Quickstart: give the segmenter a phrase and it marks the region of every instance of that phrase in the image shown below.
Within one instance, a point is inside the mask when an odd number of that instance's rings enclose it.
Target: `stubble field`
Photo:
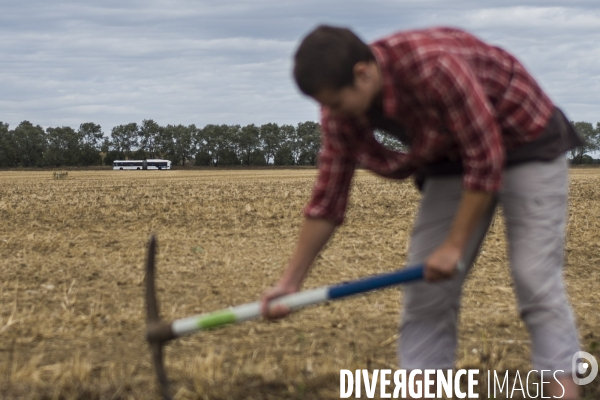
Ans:
[[[146,342],[143,285],[146,244],[150,233],[158,234],[157,283],[163,318],[173,319],[257,300],[263,291],[278,279],[291,253],[302,218],[301,209],[309,198],[315,170],[205,171],[71,171],[66,180],[53,180],[51,171],[0,171],[0,399],[158,399],[155,379]],[[176,399],[339,399],[339,369],[395,368],[401,291],[392,289],[307,309],[278,322],[254,321],[182,338],[167,346],[166,365]],[[411,182],[391,182],[359,170],[354,183],[347,220],[319,258],[303,288],[311,288],[397,269],[403,265],[410,231],[419,196]],[[497,217],[464,290],[457,367],[529,371],[529,336],[519,319],[507,265],[503,223]],[[565,278],[581,336],[582,349],[600,358],[600,169],[572,169],[571,176]],[[600,378],[585,388],[586,399],[600,398]]]

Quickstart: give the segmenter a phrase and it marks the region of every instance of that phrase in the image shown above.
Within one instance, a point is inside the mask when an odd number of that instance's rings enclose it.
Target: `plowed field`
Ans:
[[[302,218],[301,209],[309,197],[316,171],[301,170],[209,171],[71,171],[65,180],[54,180],[51,171],[0,171],[0,399],[148,399],[159,398],[144,332],[143,278],[146,243],[151,233],[158,234],[157,283],[163,318],[173,319],[257,300],[263,291],[278,279],[292,250]],[[176,399],[339,399],[340,369],[395,368],[401,290],[392,289],[307,309],[278,322],[254,321],[185,337],[167,345],[166,364]],[[397,269],[403,265],[411,226],[419,196],[411,182],[390,182],[361,171],[355,179],[347,219],[317,261],[304,287],[311,288]],[[503,225],[500,216],[495,222],[466,286],[461,317],[458,367],[529,371],[529,337],[518,315],[508,270]],[[581,335],[582,349],[600,357],[600,169],[575,169],[571,171],[570,202],[565,277]],[[600,399],[600,377],[585,389],[587,399]]]

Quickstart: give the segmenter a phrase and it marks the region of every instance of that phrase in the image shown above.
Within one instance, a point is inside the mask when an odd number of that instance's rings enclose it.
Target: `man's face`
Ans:
[[[366,93],[355,86],[347,86],[337,90],[331,89],[322,89],[314,98],[323,106],[328,108],[331,113],[346,116],[359,117],[365,114],[370,107],[371,99],[369,93]]]
[[[345,116],[359,117],[365,115],[370,108],[374,100],[381,90],[380,76],[378,68],[375,63],[358,63],[355,67],[355,78],[352,86],[346,86],[339,89],[334,89],[326,88],[318,92],[314,97],[321,105],[328,108],[333,114],[337,114]]]

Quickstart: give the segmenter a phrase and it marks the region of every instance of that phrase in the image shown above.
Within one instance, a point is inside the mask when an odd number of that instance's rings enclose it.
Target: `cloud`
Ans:
[[[77,125],[89,121],[100,123],[107,133],[115,125],[152,119],[162,124],[195,124],[202,126],[211,123],[241,124],[274,122],[294,124],[318,118],[316,105],[300,95],[290,79],[291,57],[300,38],[320,22],[352,27],[368,42],[396,30],[438,25],[450,25],[467,29],[486,40],[504,47],[521,59],[557,103],[565,108],[573,119],[592,121],[600,120],[596,114],[600,100],[600,11],[595,1],[541,1],[408,0],[341,1],[292,0],[220,1],[163,0],[133,1],[8,1],[3,2],[0,25],[0,119],[14,126],[26,119],[43,126]]]

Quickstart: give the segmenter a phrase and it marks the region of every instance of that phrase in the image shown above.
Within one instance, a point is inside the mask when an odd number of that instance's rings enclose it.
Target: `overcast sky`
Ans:
[[[83,122],[100,123],[107,137],[114,125],[153,119],[161,125],[174,124],[261,124],[271,122],[296,125],[299,121],[318,120],[317,105],[299,94],[290,77],[291,57],[302,36],[319,23],[348,26],[368,42],[398,30],[443,25],[467,29],[487,41],[507,49],[520,59],[557,104],[563,108],[571,120],[600,122],[600,2],[596,0],[531,1],[495,0],[331,0],[208,0],[108,0],[96,1],[0,0],[0,120],[14,127],[24,120],[44,126],[69,126],[76,128]]]

